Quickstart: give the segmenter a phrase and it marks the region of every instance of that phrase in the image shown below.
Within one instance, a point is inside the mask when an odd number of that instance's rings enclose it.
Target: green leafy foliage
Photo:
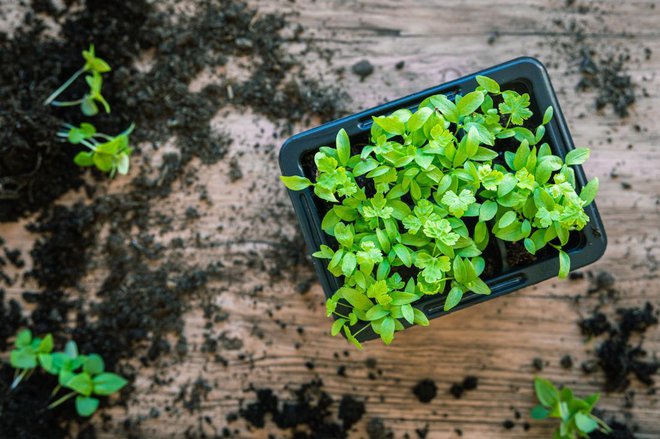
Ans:
[[[130,156],[134,149],[129,144],[129,136],[135,128],[134,124],[130,125],[128,129],[118,135],[113,137],[102,133],[98,133],[93,125],[88,123],[83,123],[78,127],[66,124],[61,131],[57,133],[58,137],[67,139],[70,143],[84,145],[89,150],[79,152],[74,158],[74,162],[80,167],[95,167],[113,178],[117,173],[124,175],[128,173],[130,165]],[[296,177],[289,183],[296,187],[305,188],[295,183],[302,177]]]
[[[560,426],[555,430],[553,438],[562,439],[588,438],[589,434],[597,430],[606,433],[612,431],[605,422],[595,416],[591,413],[599,399],[599,393],[593,394],[583,399],[574,396],[572,390],[566,387],[559,389],[550,381],[536,376],[534,381],[535,393],[540,404],[534,407],[531,412],[531,418],[539,420],[550,418],[557,418],[561,420]]]
[[[80,416],[91,416],[99,406],[99,399],[93,396],[106,396],[114,394],[123,388],[128,382],[122,377],[116,374],[105,371],[105,364],[101,356],[97,354],[83,355],[79,353],[76,343],[72,340],[67,342],[63,351],[53,352],[53,338],[51,334],[46,335],[43,339],[32,337],[31,331],[26,329],[18,333],[15,342],[15,348],[10,355],[10,363],[17,371],[17,376],[11,386],[12,390],[24,379],[30,376],[39,364],[45,373],[58,376],[58,385],[51,393],[51,398],[55,397],[61,389],[65,388],[71,391],[51,403],[47,408],[52,409],[75,397],[75,405],[77,412]]]
[[[61,107],[80,106],[82,113],[87,116],[92,116],[98,114],[98,108],[97,103],[102,105],[106,113],[110,113],[110,106],[106,100],[102,95],[101,91],[103,82],[102,74],[109,72],[111,69],[108,63],[100,58],[96,57],[93,43],[88,50],[83,50],[82,55],[85,62],[82,68],[77,71],[44,101],[44,105],[51,105]],[[83,74],[88,73],[84,78],[89,88],[88,92],[84,94],[82,98],[70,101],[60,101],[54,100],[60,95]]]
[[[312,177],[290,176],[281,179],[290,190],[313,189],[314,194],[331,205],[322,222],[322,228],[335,246],[323,246],[313,255],[328,262],[327,269],[341,280],[341,286],[326,304],[328,315],[337,317],[331,332],[334,336],[342,332],[358,347],[357,335],[369,327],[388,345],[396,333],[411,324],[428,325],[428,319],[415,305],[424,295],[444,295],[444,310],[451,311],[468,294],[490,294],[490,289],[481,277],[485,269],[485,260],[480,256],[492,238],[522,243],[532,255],[548,245],[560,251],[560,277],[565,277],[570,269],[570,256],[560,249],[567,244],[570,232],[582,229],[590,219],[583,210],[595,197],[599,181],[594,179],[577,192],[576,179],[571,165],[584,163],[588,156],[588,149],[576,149],[567,155],[566,163],[544,143],[545,126],[552,121],[553,107],[545,109],[542,124],[534,129],[528,125],[532,113],[529,95],[502,89],[492,78],[478,76],[476,89],[456,98],[437,94],[421,102],[415,112],[403,109],[373,119],[369,144],[355,151],[346,132],[340,129],[333,147],[321,147],[314,157],[317,173]],[[498,151],[499,139],[507,139],[507,146],[515,141],[513,150]]]

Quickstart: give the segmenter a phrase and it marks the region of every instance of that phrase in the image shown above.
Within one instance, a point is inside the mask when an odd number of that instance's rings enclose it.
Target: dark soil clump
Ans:
[[[239,415],[255,428],[265,428],[268,415],[279,430],[292,430],[292,437],[297,439],[314,438],[346,438],[351,427],[361,419],[365,411],[364,404],[349,395],[343,396],[336,414],[332,409],[334,402],[333,398],[323,389],[323,384],[320,380],[316,380],[302,386],[294,392],[294,400],[282,400],[270,389],[261,389],[255,390],[257,401],[246,404],[240,411]]]
[[[466,376],[461,383],[453,383],[449,389],[449,393],[453,395],[456,399],[460,399],[466,391],[475,390],[478,386],[478,378],[475,376]]]
[[[4,438],[21,439],[58,439],[67,436],[68,424],[76,418],[75,411],[65,404],[52,410],[47,409],[49,392],[43,389],[53,389],[57,383],[56,377],[36,373],[28,379],[23,381],[12,391],[8,390],[13,380],[14,369],[8,365],[0,364],[0,436]]]
[[[429,379],[425,379],[420,381],[413,387],[412,391],[420,402],[425,403],[429,403],[436,397],[437,393],[437,387],[434,381]]]
[[[596,352],[599,367],[604,371],[606,381],[604,385],[605,391],[624,391],[630,384],[629,375],[633,374],[639,381],[646,385],[654,385],[653,376],[660,367],[660,362],[654,359],[645,360],[647,353],[642,347],[642,343],[631,340],[633,334],[643,334],[649,327],[658,323],[656,313],[652,305],[647,302],[643,308],[626,308],[617,310],[617,320],[616,324],[611,323],[601,312],[595,312],[593,316],[583,320],[578,324],[585,335],[594,336],[607,333],[607,338],[597,347]],[[592,366],[586,367],[583,363],[583,371],[594,371]]]

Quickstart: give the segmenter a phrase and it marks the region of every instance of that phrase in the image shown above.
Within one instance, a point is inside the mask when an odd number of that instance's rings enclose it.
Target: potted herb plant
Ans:
[[[379,336],[388,345],[396,332],[414,324],[427,325],[430,319],[519,289],[554,276],[565,277],[570,270],[596,261],[605,251],[606,237],[593,200],[599,187],[597,178],[588,182],[580,165],[590,157],[588,148],[575,149],[543,64],[532,58],[521,58],[296,135],[285,143],[279,156],[283,182],[287,186],[327,298],[327,314],[335,318],[331,334],[343,333],[353,344]]]

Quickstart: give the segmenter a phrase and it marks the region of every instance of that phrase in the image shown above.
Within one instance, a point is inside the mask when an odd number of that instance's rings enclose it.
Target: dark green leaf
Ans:
[[[532,409],[531,414],[531,418],[534,419],[538,420],[542,420],[547,418],[549,413],[549,410],[539,404]]]
[[[78,395],[75,401],[76,410],[79,416],[86,417],[91,416],[97,409],[99,405],[99,400],[95,398],[82,396]]]

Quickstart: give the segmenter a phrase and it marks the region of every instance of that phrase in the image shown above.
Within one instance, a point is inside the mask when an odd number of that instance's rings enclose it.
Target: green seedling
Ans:
[[[320,224],[333,246],[322,245],[313,256],[327,260],[327,270],[341,280],[341,286],[327,302],[327,315],[337,317],[331,329],[333,335],[344,332],[349,340],[359,347],[356,336],[370,326],[387,345],[404,325],[429,325],[425,314],[413,305],[425,295],[445,294],[444,310],[449,311],[459,304],[466,293],[489,295],[491,290],[481,277],[486,267],[482,254],[493,236],[505,241],[522,242],[529,253],[534,254],[548,245],[558,250],[560,263],[559,277],[566,277],[570,269],[570,256],[561,249],[568,243],[570,231],[583,229],[589,219],[583,209],[594,200],[599,180],[593,179],[578,192],[573,166],[581,164],[589,157],[589,149],[579,148],[568,153],[564,160],[552,153],[549,145],[544,142],[546,126],[553,118],[552,106],[545,110],[541,124],[533,130],[525,126],[533,114],[529,96],[512,90],[501,91],[498,83],[489,77],[477,76],[477,89],[462,96],[434,95],[421,102],[415,112],[405,109],[373,118],[369,143],[358,151],[352,149],[348,135],[343,129],[338,132],[334,147],[322,146],[314,157],[317,172],[312,180],[301,176],[285,176],[281,179],[290,190],[298,191],[313,188],[314,195],[332,205]],[[509,146],[507,151],[496,150],[503,142]]]
[[[606,423],[591,413],[601,396],[597,392],[583,399],[574,396],[570,388],[564,387],[560,390],[556,388],[554,384],[548,380],[538,377],[533,381],[537,398],[540,404],[533,408],[531,412],[531,418],[539,420],[550,418],[557,418],[561,420],[560,426],[554,431],[553,439],[565,439],[588,438],[590,433],[599,430],[604,433],[608,433],[612,431]]]
[[[43,365],[53,348],[53,337],[49,334],[42,339],[38,338],[33,338],[30,329],[25,329],[18,333],[15,343],[15,347],[10,354],[10,364],[15,370],[15,376],[10,388],[14,390],[23,380],[28,378],[32,374],[39,364]]]
[[[61,107],[80,106],[82,113],[89,117],[98,114],[98,107],[97,103],[102,105],[106,113],[110,113],[110,106],[101,93],[102,83],[103,83],[102,74],[110,71],[111,69],[107,62],[95,56],[95,52],[94,45],[90,45],[89,50],[81,52],[86,64],[77,71],[44,101],[44,105],[51,105]],[[57,101],[56,99],[72,84],[82,75],[88,73],[85,77],[89,90],[82,98],[70,101]]]
[[[75,397],[75,405],[77,413],[81,416],[86,417],[90,416],[97,410],[100,400],[95,396],[106,396],[116,393],[128,383],[124,378],[116,374],[105,371],[105,365],[101,356],[97,354],[81,355],[75,342],[68,341],[63,352],[52,352],[53,340],[51,333],[42,339],[32,339],[32,334],[28,329],[19,333],[16,340],[16,348],[11,354],[11,365],[16,369],[17,373],[11,388],[14,389],[22,380],[28,378],[40,364],[44,371],[58,377],[58,384],[51,393],[50,397],[54,398],[63,388],[71,390],[48,405],[49,410],[57,407]]]
[[[130,156],[134,149],[129,146],[129,136],[135,128],[135,124],[131,124],[128,129],[116,136],[111,136],[97,132],[93,124],[83,123],[78,127],[66,123],[56,135],[61,138],[67,139],[70,143],[87,147],[90,151],[81,151],[74,157],[74,161],[78,166],[85,167],[90,167],[94,166],[101,171],[107,173],[113,178],[117,173],[124,175],[128,173],[130,164]]]

